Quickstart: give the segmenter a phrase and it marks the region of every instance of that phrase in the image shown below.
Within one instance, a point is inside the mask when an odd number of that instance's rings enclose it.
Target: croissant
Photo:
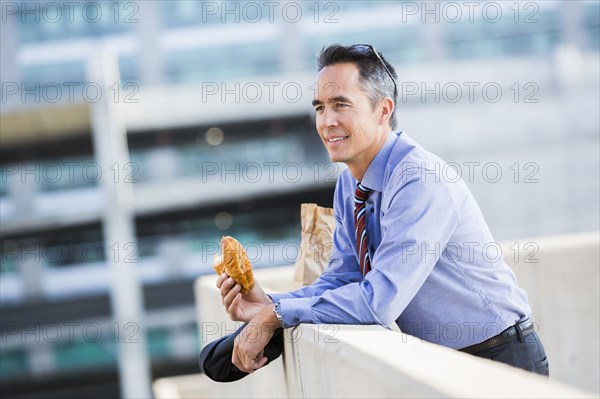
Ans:
[[[246,253],[242,245],[235,239],[229,236],[224,236],[221,240],[221,248],[222,256],[216,255],[213,261],[213,267],[216,273],[220,275],[225,271],[236,283],[240,284],[242,293],[246,293],[252,289],[254,284],[252,266]]]

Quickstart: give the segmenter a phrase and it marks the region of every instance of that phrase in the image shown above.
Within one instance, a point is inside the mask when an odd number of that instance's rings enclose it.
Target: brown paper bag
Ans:
[[[324,271],[328,264],[333,246],[333,232],[335,228],[335,220],[332,208],[328,208],[320,207],[315,204],[301,204],[301,220],[302,232],[300,248],[300,255],[295,265],[293,284],[294,290],[309,285]]]

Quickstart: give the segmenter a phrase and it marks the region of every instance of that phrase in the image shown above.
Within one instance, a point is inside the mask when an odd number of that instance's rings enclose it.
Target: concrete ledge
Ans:
[[[377,326],[320,326],[304,324],[286,331],[284,356],[245,379],[232,383],[216,383],[201,375],[195,375],[161,379],[154,383],[154,393],[157,398],[195,398],[199,397],[222,398],[263,397],[281,398],[343,397],[354,398],[436,398],[594,398],[592,394],[509,366],[465,354]]]
[[[203,374],[195,374],[180,376],[163,378],[156,380],[153,384],[153,391],[155,398],[176,399],[207,398],[283,398],[287,397],[287,392],[281,390],[283,386],[283,365],[281,357],[263,370],[257,372],[251,376],[239,381],[228,383],[218,383],[211,380]]]
[[[387,330],[377,326],[329,326],[335,328],[327,330],[310,325],[302,325],[286,333],[285,360],[288,397],[401,397],[496,398],[500,397],[557,398],[594,397],[590,394],[518,369],[458,352],[454,350],[422,341],[411,336]]]
[[[168,398],[172,399],[191,398],[209,398],[209,391],[207,388],[207,384],[210,380],[203,374],[190,374],[192,375],[187,375],[157,379],[152,386],[155,398]]]

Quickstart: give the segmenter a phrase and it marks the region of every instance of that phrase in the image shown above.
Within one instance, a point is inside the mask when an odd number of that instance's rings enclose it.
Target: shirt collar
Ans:
[[[362,185],[372,190],[382,192],[383,186],[384,173],[391,151],[394,146],[396,140],[402,132],[390,132],[383,146],[372,160],[365,173],[361,182]]]

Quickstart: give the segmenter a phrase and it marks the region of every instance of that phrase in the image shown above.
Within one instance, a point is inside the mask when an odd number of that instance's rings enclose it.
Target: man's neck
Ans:
[[[387,128],[379,138],[379,140],[372,146],[373,151],[369,152],[368,158],[361,162],[355,163],[346,163],[346,164],[352,175],[356,180],[360,182],[363,178],[366,172],[372,161],[379,152],[385,143],[392,129]]]

